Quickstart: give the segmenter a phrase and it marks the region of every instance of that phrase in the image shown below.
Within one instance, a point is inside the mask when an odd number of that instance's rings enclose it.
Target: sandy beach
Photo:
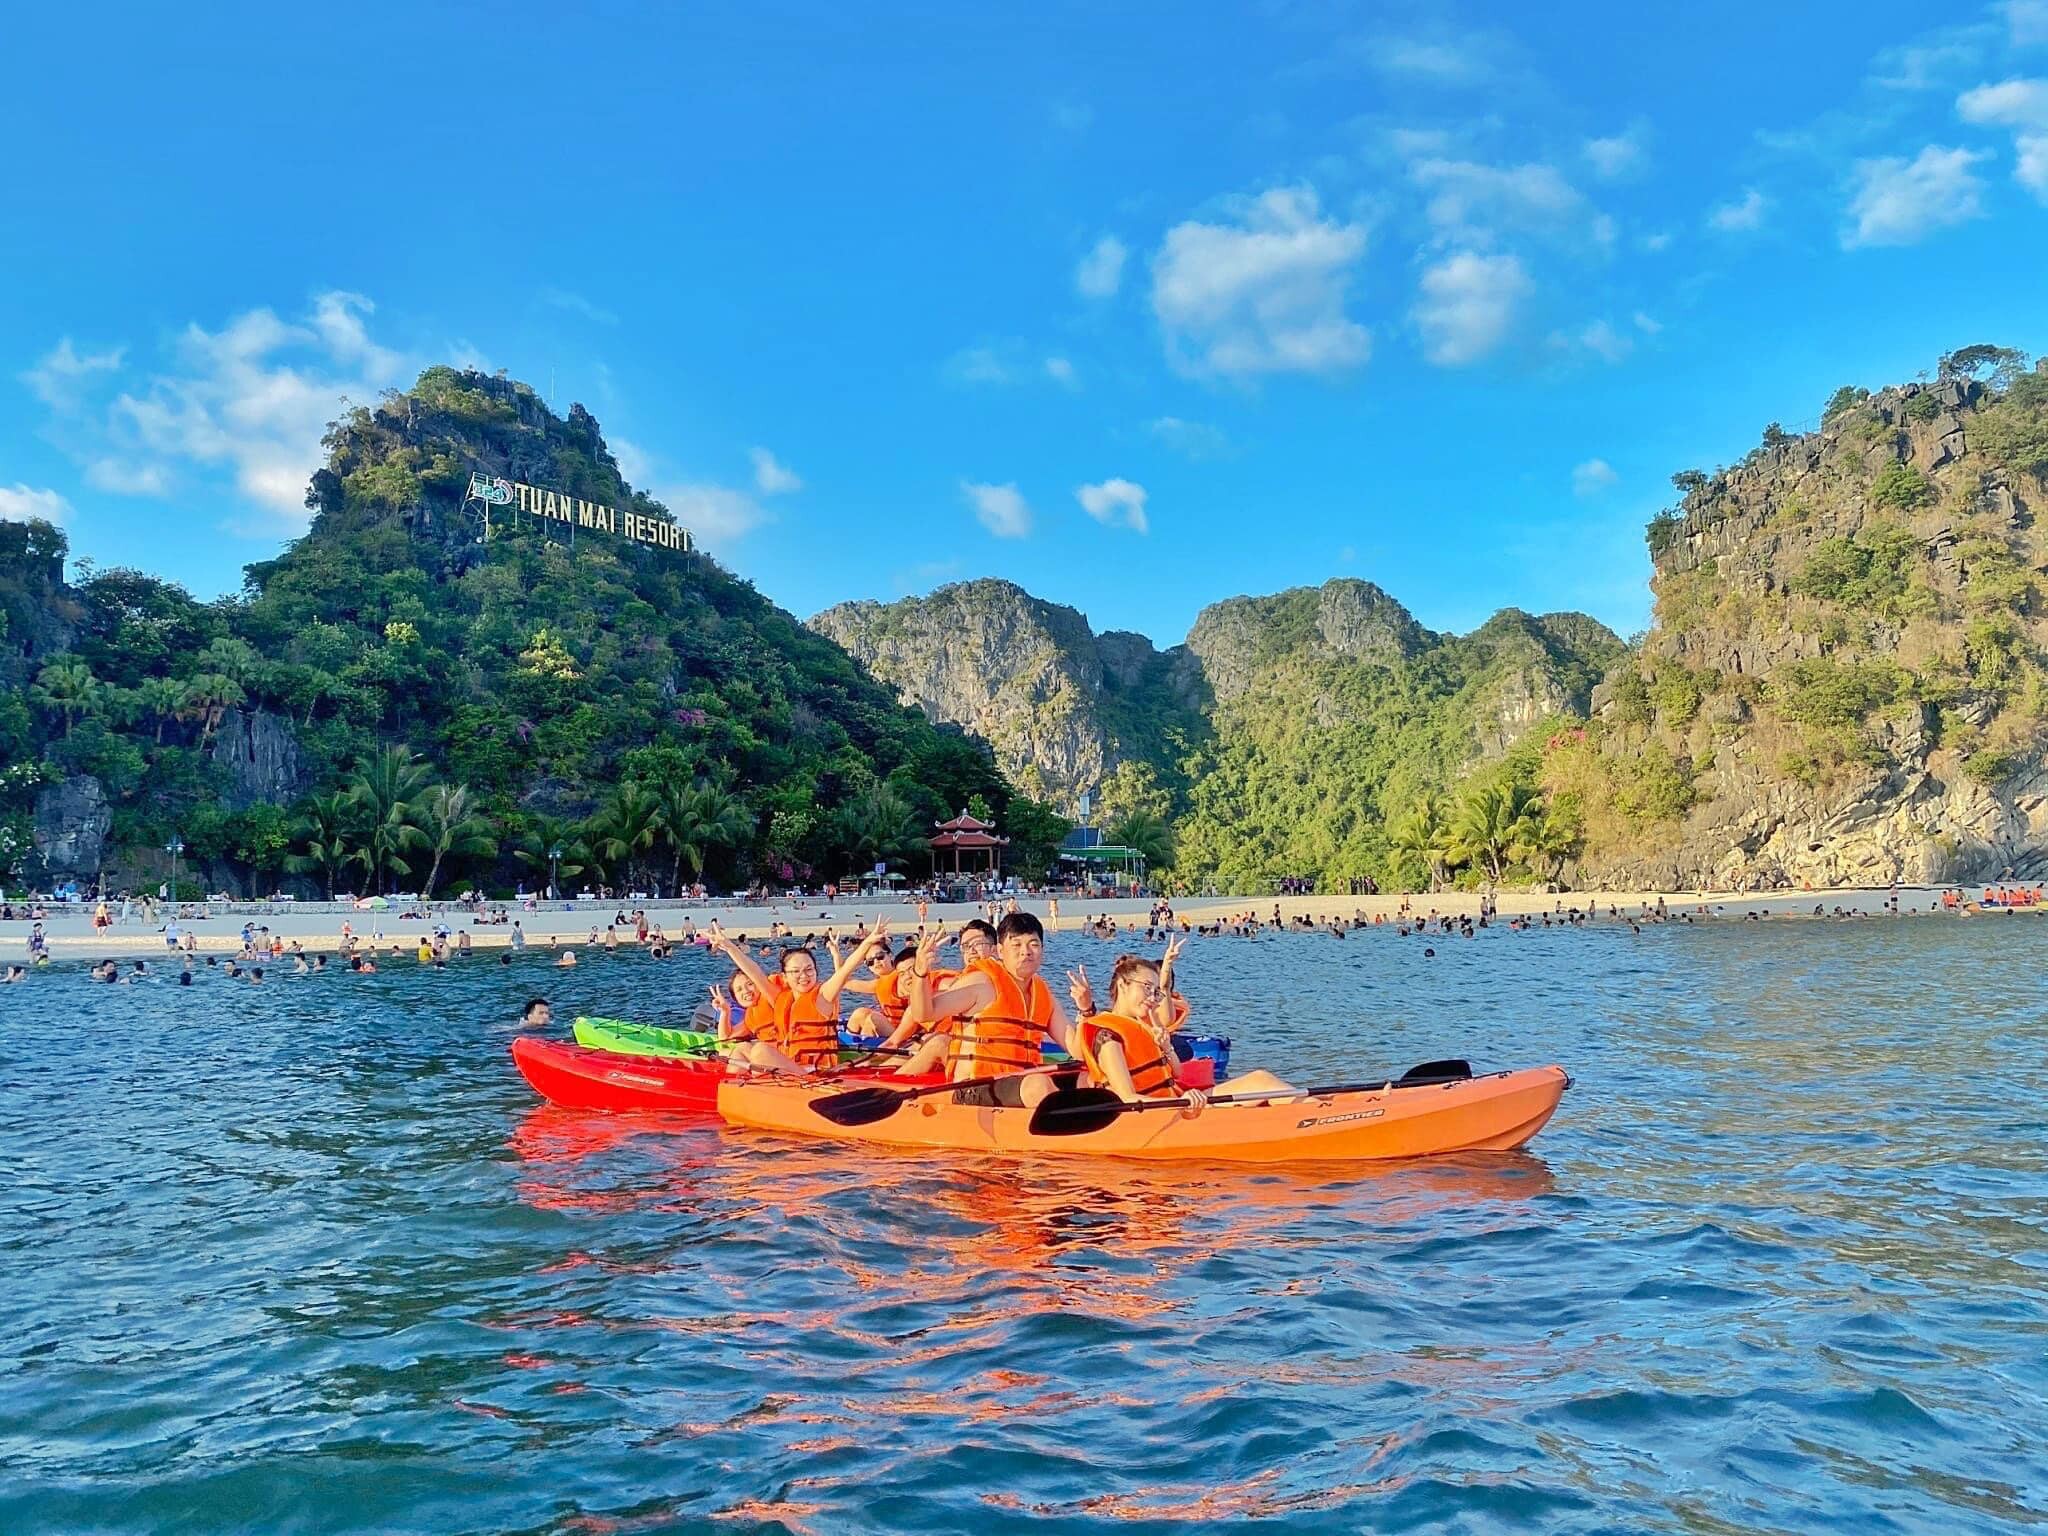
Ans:
[[[199,952],[231,953],[239,949],[244,922],[312,951],[336,950],[346,921],[359,943],[410,945],[438,925],[469,933],[473,946],[486,950],[511,944],[512,925],[473,924],[468,910],[451,904],[432,904],[421,919],[402,918],[399,906],[381,912],[258,902],[179,921],[180,932],[194,934]],[[1816,908],[1882,915],[1892,892],[1884,888],[1847,888],[1767,893],[1613,892],[1554,894],[1529,891],[1502,892],[1496,900],[1500,915],[1538,914],[1595,904],[1601,913],[1635,914],[1663,900],[1672,912],[1705,910],[1705,916],[1740,919],[1752,912],[1778,917],[1811,917]],[[746,905],[719,901],[645,904],[651,920],[674,936],[688,917],[700,927],[715,919],[745,937],[765,936],[776,923],[788,924],[799,936],[848,931],[880,918],[901,932],[917,927],[916,907],[904,901],[858,899]],[[1478,913],[1479,893],[1445,892],[1405,897],[1398,894],[1186,898],[1175,904],[1175,914],[1198,926],[1254,911],[1260,919],[1350,920],[1360,913],[1393,921],[1406,899],[1415,913]],[[144,925],[137,907],[128,921],[95,936],[90,905],[51,908],[44,926],[54,960],[156,956],[168,949],[161,924]],[[580,902],[511,910],[529,945],[584,944],[594,927],[601,931],[622,909],[621,903]],[[1056,930],[1073,931],[1094,915],[1107,914],[1123,926],[1146,917],[1149,900],[1061,898]],[[30,921],[0,922],[0,959],[26,958]],[[1900,888],[1901,914],[1941,913],[1939,888]],[[930,906],[927,919],[953,925],[983,914],[971,903]],[[1044,920],[1049,916],[1046,897],[1028,895],[1019,905]]]

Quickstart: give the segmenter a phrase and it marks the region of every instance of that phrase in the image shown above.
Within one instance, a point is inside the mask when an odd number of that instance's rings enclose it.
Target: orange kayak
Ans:
[[[1479,1076],[1457,1082],[1402,1086],[1251,1104],[1213,1105],[1192,1120],[1170,1110],[1123,1114],[1106,1127],[1079,1135],[1034,1136],[1028,1111],[958,1105],[946,1094],[907,1102],[892,1115],[864,1126],[841,1127],[812,1111],[810,1103],[831,1090],[763,1077],[729,1077],[718,1084],[717,1107],[729,1124],[868,1144],[1004,1153],[1087,1154],[1141,1159],[1257,1163],[1400,1159],[1479,1149],[1509,1150],[1527,1144],[1552,1118],[1570,1078],[1555,1065]]]

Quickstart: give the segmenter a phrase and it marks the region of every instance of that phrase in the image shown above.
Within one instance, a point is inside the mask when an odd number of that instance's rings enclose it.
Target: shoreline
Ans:
[[[471,925],[458,910],[431,910],[424,919],[400,921],[394,912],[282,912],[180,920],[181,931],[195,935],[197,953],[236,954],[244,921],[312,952],[338,952],[341,921],[348,921],[360,946],[374,940],[384,954],[394,942],[407,950],[438,924],[469,934],[475,951],[509,947],[512,925]],[[1495,898],[1499,917],[1532,916],[1596,904],[1604,921],[1609,907],[1628,917],[1663,900],[1672,915],[1706,908],[1706,917],[1740,920],[1750,911],[1770,916],[1812,918],[1814,906],[1885,916],[1890,887],[1838,887],[1824,890],[1762,893],[1636,892],[1503,892]],[[802,935],[822,935],[828,927],[846,935],[857,923],[885,917],[894,931],[908,935],[918,926],[914,904],[852,900],[796,906],[785,904],[726,908],[708,903],[664,905],[646,909],[664,929],[679,929],[687,916],[703,927],[714,919],[750,942],[764,940],[771,925],[784,922]],[[1174,906],[1175,915],[1199,926],[1251,911],[1269,922],[1276,907],[1283,918],[1343,919],[1348,926],[1357,912],[1393,923],[1405,898],[1415,914],[1478,914],[1481,893],[1445,892],[1408,897],[1331,895],[1191,898]],[[52,959],[153,958],[171,954],[159,926],[132,921],[96,936],[91,930],[91,907],[76,907],[44,922]],[[606,903],[591,908],[513,913],[531,948],[587,948],[592,927],[602,931],[622,904]],[[1145,919],[1151,901],[1128,898],[1069,902],[1062,897],[1059,921],[1047,924],[1049,933],[1074,932],[1095,914],[1113,917],[1127,933],[1127,918]],[[1947,913],[1940,906],[1940,887],[1900,887],[1900,915],[1996,916],[2048,911],[2048,907]],[[0,922],[0,962],[26,959],[30,921]],[[983,914],[975,904],[932,904],[928,918],[950,927]],[[1046,920],[1047,898],[1020,897],[1019,908]]]

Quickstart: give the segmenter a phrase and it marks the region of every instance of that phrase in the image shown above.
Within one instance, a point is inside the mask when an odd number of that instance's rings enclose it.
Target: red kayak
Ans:
[[[715,1059],[632,1056],[534,1037],[519,1037],[511,1043],[511,1055],[522,1076],[538,1094],[552,1104],[569,1109],[620,1112],[714,1112],[717,1108],[717,1086],[725,1074],[725,1062]],[[849,1084],[879,1082],[905,1087],[935,1085],[944,1079],[938,1076],[899,1077],[877,1070],[833,1075]]]

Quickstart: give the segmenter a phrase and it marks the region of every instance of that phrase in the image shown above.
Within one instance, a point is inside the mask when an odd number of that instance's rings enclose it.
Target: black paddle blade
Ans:
[[[1036,1136],[1076,1136],[1102,1129],[1115,1121],[1127,1108],[1125,1101],[1108,1088],[1084,1087],[1055,1091],[1041,1101],[1034,1111],[1027,1130]]]
[[[1395,1086],[1402,1086],[1424,1081],[1433,1081],[1437,1082],[1469,1079],[1472,1075],[1470,1063],[1463,1059],[1445,1059],[1421,1064],[1410,1069],[1396,1082]]]
[[[811,1101],[809,1107],[816,1113],[835,1124],[850,1127],[874,1123],[891,1116],[906,1099],[904,1092],[880,1087],[865,1087]]]

